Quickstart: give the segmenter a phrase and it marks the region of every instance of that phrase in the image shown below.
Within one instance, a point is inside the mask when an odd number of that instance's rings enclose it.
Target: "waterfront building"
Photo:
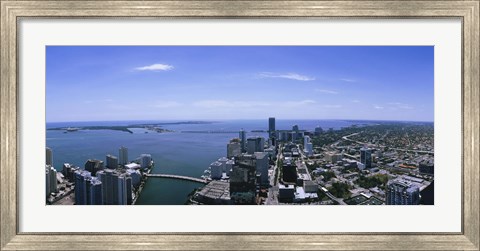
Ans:
[[[57,180],[56,175],[57,177],[57,172],[55,168],[50,165],[46,165],[45,174],[46,172],[46,197],[47,197],[52,193],[56,193],[58,190]]]
[[[364,167],[368,169],[372,167],[371,166],[372,162],[371,149],[363,147],[363,148],[360,149],[360,157],[361,161],[360,162],[366,166]]]
[[[46,147],[46,165],[50,165],[51,166],[53,165],[53,161],[52,150],[48,147]]]
[[[199,191],[197,191],[193,197],[194,201],[200,204],[213,205],[227,205],[232,203],[230,196],[229,183],[222,181],[211,181]]]
[[[105,169],[98,172],[97,176],[103,184],[103,188],[102,197],[105,205],[127,205],[131,204],[132,180],[129,174],[123,170],[119,170]]]
[[[238,142],[232,142],[231,140],[231,142],[227,144],[227,158],[230,158],[239,156],[242,152],[241,148],[241,144]]]
[[[45,175],[46,185],[45,189],[46,188],[46,197],[47,199],[50,195],[51,194],[50,189],[50,181],[49,170],[47,167],[45,170]]]
[[[322,127],[318,126],[315,128],[315,135],[317,135],[317,136],[323,133],[323,131]]]
[[[126,165],[128,162],[128,148],[127,148],[123,146],[122,145],[119,149],[119,164],[122,165]]]
[[[395,179],[387,181],[386,204],[389,205],[418,205],[420,202],[420,190],[419,186],[415,183],[403,178],[404,177],[400,177]]]
[[[242,128],[239,133],[240,142],[241,146],[241,150],[243,152],[241,153],[246,152],[246,133]]]
[[[74,182],[75,180],[75,172],[81,169],[79,168],[81,167],[77,167],[72,165],[68,163],[64,163],[63,166],[63,171],[64,177],[66,177],[70,182]]]
[[[299,126],[297,125],[293,125],[292,127],[292,131],[297,132],[299,131]]]
[[[88,180],[87,185],[89,191],[88,192],[88,201],[89,205],[103,205],[103,200],[102,191],[103,187],[101,182],[98,178],[94,177],[90,177],[92,178]]]
[[[211,178],[214,179],[220,179],[222,177],[223,171],[222,163],[216,161],[212,163],[211,163],[210,167],[211,171]]]
[[[109,154],[109,155],[106,156],[106,167],[111,169],[115,169],[118,168],[118,158],[115,156]]]
[[[251,137],[253,138],[248,138],[247,143],[247,153],[249,154],[253,154],[256,152],[262,152],[264,151],[265,139],[262,137]]]
[[[104,162],[100,160],[92,159],[88,159],[85,164],[85,166],[84,164],[85,170],[89,171],[92,175],[96,175],[97,172],[104,169]]]
[[[260,177],[260,184],[263,185],[268,185],[269,183],[268,175],[269,163],[268,153],[262,152],[256,152],[254,153],[256,165],[256,174],[261,176]]]
[[[96,177],[92,177],[90,171],[81,170],[75,171],[75,205],[103,205],[103,198],[102,194],[103,186],[102,182]]]
[[[129,163],[125,165],[125,169],[134,169],[136,170],[141,168],[141,165],[136,163]]]
[[[140,162],[141,168],[147,168],[151,166],[152,164],[152,158],[150,154],[141,154],[140,157]]]
[[[233,160],[229,160],[226,162],[225,171],[226,175],[229,176],[234,164],[234,161]]]
[[[130,175],[132,182],[132,186],[134,187],[138,187],[140,184],[142,175],[141,174],[139,170],[133,169],[125,169],[126,173]]]
[[[222,157],[218,159],[219,160],[216,160],[222,164],[222,171],[225,172],[226,172],[226,163],[229,159],[225,157]]]

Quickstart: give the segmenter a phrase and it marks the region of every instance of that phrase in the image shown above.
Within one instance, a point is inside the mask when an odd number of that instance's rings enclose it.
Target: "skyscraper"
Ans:
[[[46,165],[51,165],[49,166],[53,165],[53,163],[52,150],[48,147],[46,147]]]
[[[75,172],[75,201],[76,205],[103,205],[103,198],[102,193],[103,185],[101,181],[96,177],[92,177],[90,172],[84,170],[80,170]]]
[[[123,146],[119,148],[119,163],[120,165],[124,165],[128,163],[128,148],[127,148]]]
[[[109,155],[106,156],[106,167],[112,169],[116,169],[118,166],[118,158],[115,156],[109,154]]]
[[[389,180],[387,184],[386,199],[386,205],[418,205],[420,202],[420,194],[419,187],[411,182],[402,178],[398,178],[393,180]]]
[[[56,174],[57,174],[57,172],[54,167],[50,166],[51,165],[46,165],[46,170],[45,168],[46,176],[46,197],[47,197],[52,193],[54,193],[58,191]]]
[[[129,205],[132,201],[131,197],[132,189],[132,181],[130,176],[128,173],[117,170],[105,169],[97,173],[97,176],[103,184],[102,197],[105,205]]]
[[[242,153],[241,146],[240,142],[230,141],[231,142],[227,144],[227,158],[230,158],[238,156]]]
[[[262,137],[253,137],[247,139],[247,153],[252,154],[256,152],[263,152],[264,150],[265,139]]]
[[[152,164],[152,158],[150,154],[141,154],[140,157],[140,162],[141,168],[147,168],[151,166]]]
[[[104,162],[100,160],[92,159],[88,159],[90,160],[87,160],[84,167],[85,167],[85,170],[89,171],[92,175],[96,175],[97,171],[104,169]]]
[[[242,152],[245,152],[246,150],[246,133],[242,128],[239,133],[239,135],[241,147]]]
[[[87,191],[87,179],[91,178],[91,174],[89,171],[81,170],[80,170],[75,172],[75,201],[76,205],[87,205],[88,198],[87,197],[88,192]]]
[[[360,157],[361,161],[360,162],[365,165],[365,168],[371,168],[372,160],[371,153],[371,149],[365,147],[360,149]]]
[[[275,125],[275,119],[274,117],[270,117],[269,120],[269,134],[270,138],[276,137],[275,136],[275,130],[276,132]]]

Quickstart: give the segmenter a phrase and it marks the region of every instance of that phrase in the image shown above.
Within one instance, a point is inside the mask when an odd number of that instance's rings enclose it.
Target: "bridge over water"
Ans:
[[[208,181],[203,179],[186,176],[177,175],[167,174],[146,174],[147,177],[167,178],[173,179],[177,179],[191,181],[206,184],[208,183]]]

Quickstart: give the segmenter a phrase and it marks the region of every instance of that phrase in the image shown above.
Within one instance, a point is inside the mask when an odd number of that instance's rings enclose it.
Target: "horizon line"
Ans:
[[[94,120],[60,121],[46,121],[46,123],[68,123],[91,122],[126,122],[133,121],[131,122],[138,121],[165,121],[188,122],[195,122],[202,121],[209,122],[224,121],[247,120],[263,120],[265,119],[256,119],[252,118],[250,119],[243,118],[239,119],[156,119],[158,120],[151,119],[147,119],[125,120]],[[342,119],[338,118],[332,119],[334,118],[328,119],[302,119],[286,118],[282,118],[272,117],[277,120],[297,120],[301,121],[310,120],[310,121],[315,120],[335,120],[339,121],[343,120],[344,121],[369,121],[392,122],[415,122],[434,123],[434,120],[430,121],[426,120],[404,120],[372,119],[347,119],[349,118]],[[268,120],[270,117],[266,117],[265,120]]]

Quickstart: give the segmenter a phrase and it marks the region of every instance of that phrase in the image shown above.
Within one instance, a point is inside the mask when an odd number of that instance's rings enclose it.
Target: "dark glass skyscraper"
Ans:
[[[371,153],[371,149],[367,148],[362,148],[360,149],[361,159],[361,163],[365,165],[365,168],[371,168],[372,160]]]

